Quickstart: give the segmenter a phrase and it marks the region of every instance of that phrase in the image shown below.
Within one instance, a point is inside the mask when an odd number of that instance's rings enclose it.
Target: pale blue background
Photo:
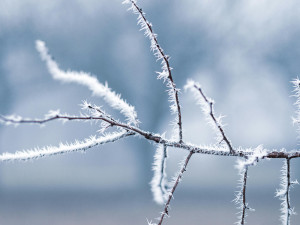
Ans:
[[[295,98],[291,97],[293,88],[290,81],[300,74],[300,4],[298,0],[226,1],[205,0],[197,1],[140,1],[141,6],[152,23],[162,47],[171,57],[174,79],[181,90],[189,77],[201,83],[206,93],[216,101],[215,111],[226,116],[223,121],[227,125],[225,129],[234,146],[255,147],[262,144],[267,148],[298,148],[296,126],[292,125],[291,117],[295,115]],[[111,87],[136,107],[143,129],[171,135],[170,116],[164,84],[156,79],[155,71],[161,71],[149,49],[149,42],[136,24],[136,16],[126,10],[128,6],[122,5],[121,1],[95,0],[76,1],[48,0],[41,1],[27,0],[1,0],[0,8],[0,114],[19,114],[26,117],[41,117],[51,109],[74,114],[79,113],[81,100],[87,100],[104,107],[109,112],[122,119],[121,115],[109,109],[101,99],[92,97],[87,89],[78,85],[64,84],[52,80],[35,49],[34,43],[37,38],[45,41],[54,57],[63,69],[83,70],[95,74],[102,82],[107,81]],[[130,138],[115,144],[94,148],[85,154],[77,153],[24,163],[2,163],[0,167],[0,219],[2,224],[146,224],[146,218],[151,219],[157,217],[162,209],[152,201],[149,185],[152,176],[151,167],[155,147],[144,140]],[[192,160],[172,204],[171,217],[166,224],[220,224],[234,224],[236,210],[232,201],[238,178],[237,171],[234,167],[235,159],[197,155]],[[8,152],[81,139],[97,133],[98,125],[52,122],[41,128],[37,126],[0,127],[0,152]],[[257,210],[249,215],[249,224],[278,224],[279,200],[274,198],[274,192],[279,186],[279,173],[282,163],[280,159],[264,162],[249,171],[249,205]],[[214,135],[204,118],[191,93],[182,91],[180,95],[183,114],[184,139],[198,144],[215,143]],[[168,174],[172,175],[187,152],[171,149],[168,164]],[[292,190],[293,202],[298,212],[300,207],[299,186]],[[299,179],[299,160],[292,160],[293,177]],[[300,221],[296,215],[293,219],[295,224]]]

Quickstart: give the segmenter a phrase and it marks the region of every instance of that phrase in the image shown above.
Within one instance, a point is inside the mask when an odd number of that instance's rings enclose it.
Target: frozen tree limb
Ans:
[[[248,207],[246,201],[246,190],[248,174],[248,166],[246,166],[246,168],[244,170],[243,178],[242,193],[243,197],[242,204],[242,211],[241,220],[240,224],[243,225],[244,225],[245,221],[246,213],[246,209],[248,209]]]
[[[294,210],[291,206],[290,199],[290,189],[294,184],[298,184],[298,181],[291,181],[290,168],[290,158],[287,158],[285,161],[281,171],[282,173],[280,180],[281,180],[280,187],[281,185],[281,189],[277,190],[276,193],[276,197],[280,197],[278,198],[282,201],[280,210],[282,214],[280,218],[282,222],[282,225],[290,225],[290,216],[296,214]]]
[[[239,206],[236,208],[240,210],[238,218],[238,222],[235,223],[239,225],[243,225],[247,222],[245,222],[246,214],[246,210],[250,210],[254,211],[254,210],[248,207],[248,203],[246,201],[246,192],[248,175],[248,171],[249,165],[245,165],[244,167],[237,166],[238,170],[239,168],[240,175],[239,186],[240,190],[237,192],[236,197],[234,200],[234,202]]]
[[[131,7],[129,9],[133,11],[133,13],[138,14],[138,23],[144,31],[145,36],[149,38],[151,43],[150,47],[158,61],[161,60],[162,66],[162,72],[158,72],[158,79],[162,79],[167,82],[167,86],[169,89],[168,94],[169,92],[169,100],[171,103],[170,109],[173,114],[177,114],[177,116],[175,124],[178,125],[179,131],[179,142],[183,142],[182,125],[181,106],[180,106],[178,94],[179,94],[179,89],[177,89],[171,73],[172,68],[170,66],[169,60],[169,56],[165,54],[163,50],[159,44],[157,38],[157,34],[154,33],[151,23],[146,19],[145,14],[142,10],[137,4],[135,0],[125,0],[122,4],[131,4]]]
[[[104,85],[99,82],[97,78],[88,73],[82,72],[70,71],[64,71],[60,69],[58,65],[54,60],[52,56],[48,53],[48,49],[43,41],[37,40],[36,43],[36,48],[40,54],[43,61],[45,61],[49,72],[54,79],[70,83],[72,82],[86,86],[91,90],[94,95],[102,97],[111,107],[120,111],[126,118],[129,123],[136,126],[140,123],[137,118],[137,114],[134,107],[130,105],[117,94],[108,87],[107,83]]]
[[[298,77],[292,81],[293,86],[294,84],[294,88],[293,92],[295,92],[294,97],[298,98],[297,99],[295,103],[296,107],[296,117],[293,117],[293,122],[298,124],[299,125],[300,121],[300,81]],[[299,130],[299,126],[298,127],[298,132]]]
[[[166,199],[166,188],[167,184],[166,175],[166,167],[167,151],[167,147],[166,145],[162,145],[160,144],[157,148],[154,158],[153,168],[154,174],[154,175],[150,184],[151,184],[151,190],[153,194],[154,200],[157,204],[164,204],[164,203]]]
[[[190,151],[182,166],[181,170],[180,170],[172,188],[171,187],[170,191],[167,202],[166,202],[164,210],[161,215],[160,221],[159,221],[158,225],[161,225],[165,216],[167,215],[168,217],[169,213],[168,210],[171,200],[173,197],[173,195],[178,185],[182,178],[183,174],[186,170],[188,164],[191,158],[194,153],[194,151]]]
[[[113,133],[111,133],[101,137],[97,137],[97,138],[93,136],[83,141],[76,141],[72,144],[61,144],[57,147],[49,146],[41,148],[36,148],[31,150],[19,151],[13,154],[9,153],[4,153],[0,155],[0,161],[11,161],[22,160],[24,161],[56,155],[70,153],[70,152],[85,151],[89,149],[98,145],[105,144],[110,142],[114,142],[125,137],[127,137],[134,134],[124,131],[123,132]]]
[[[229,140],[225,134],[223,126],[221,120],[222,117],[217,118],[214,114],[213,106],[214,102],[214,101],[209,98],[207,98],[200,86],[199,84],[191,80],[189,80],[186,85],[185,88],[186,89],[192,89],[190,90],[194,91],[196,90],[201,97],[202,98],[198,98],[198,102],[206,116],[210,118],[211,120],[211,125],[220,132],[221,136],[221,141],[219,142],[225,141],[226,145],[227,145],[230,152],[230,153],[234,153],[234,150]]]
[[[246,191],[247,187],[248,171],[250,166],[255,166],[260,160],[268,156],[268,151],[262,147],[262,144],[251,151],[252,155],[245,156],[244,159],[238,159],[237,162],[236,168],[238,169],[240,174],[239,187],[240,190],[237,192],[236,197],[233,201],[239,206],[236,208],[240,210],[238,218],[238,222],[235,223],[239,225],[243,225],[246,224],[245,219],[247,215],[245,210],[249,210],[253,211],[255,210],[248,207],[248,203],[246,201]]]

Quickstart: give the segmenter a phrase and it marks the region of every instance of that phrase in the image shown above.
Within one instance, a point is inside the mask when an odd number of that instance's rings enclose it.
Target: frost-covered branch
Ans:
[[[249,150],[247,150],[253,154],[250,154],[244,156],[245,160],[242,160],[238,159],[236,167],[239,171],[245,170],[244,169],[249,166],[254,166],[261,160],[265,158],[269,158],[268,156],[270,152],[261,145],[259,145],[259,146],[253,149]],[[282,151],[283,154],[286,151]]]
[[[163,204],[166,200],[166,192],[167,192],[166,188],[167,184],[166,175],[166,167],[167,151],[167,147],[166,145],[162,145],[160,144],[157,148],[154,158],[153,168],[154,174],[154,175],[151,182],[151,190],[153,194],[154,200],[154,201],[159,204]]]
[[[264,149],[260,146],[254,149],[245,149],[239,148],[235,149],[233,153],[228,152],[225,148],[214,146],[199,146],[188,143],[182,143],[174,141],[167,139],[162,135],[157,134],[147,131],[145,131],[139,128],[123,123],[111,118],[100,116],[69,116],[61,115],[57,114],[52,117],[48,117],[44,119],[23,119],[19,116],[15,116],[15,120],[12,116],[5,117],[0,115],[0,122],[3,122],[7,124],[31,123],[38,124],[49,122],[55,120],[77,120],[81,121],[94,120],[101,120],[106,122],[112,126],[118,127],[134,133],[139,135],[148,140],[152,141],[156,143],[162,144],[168,147],[173,147],[182,149],[196,153],[203,154],[221,156],[232,156],[242,158],[248,158],[245,162],[251,165],[257,161],[261,159],[268,158],[300,158],[300,151],[297,150],[288,152],[283,149],[281,150],[270,150]]]
[[[290,158],[287,158],[285,161],[281,171],[282,173],[280,180],[281,180],[280,187],[281,185],[281,189],[276,191],[276,197],[280,197],[279,198],[281,201],[282,199],[281,208],[280,210],[282,214],[281,217],[282,225],[290,225],[290,216],[296,214],[294,211],[294,208],[291,207],[290,198],[290,189],[294,184],[298,184],[298,181],[291,181],[290,168]]]
[[[4,116],[0,115],[0,121],[4,122],[6,125],[15,124],[42,124],[55,120],[65,120],[63,121],[70,120],[68,121],[77,120],[82,120],[80,121],[87,120],[97,120],[102,119],[102,117],[84,116],[77,116],[63,115],[58,113],[58,114],[51,116],[45,116],[45,119],[23,119],[22,117],[18,116],[10,115],[12,116]]]
[[[241,225],[244,225],[245,221],[246,213],[246,209],[248,209],[248,207],[246,201],[246,190],[248,174],[248,166],[244,169],[243,180],[243,187],[242,191],[243,197],[242,205],[243,209],[242,207]]]
[[[0,155],[0,161],[7,161],[26,160],[30,160],[54,155],[70,153],[70,152],[85,151],[89,149],[98,145],[105,144],[110,142],[114,142],[118,140],[128,136],[133,135],[133,133],[125,131],[122,132],[105,134],[107,135],[99,137],[97,137],[93,136],[83,141],[76,141],[72,144],[61,144],[57,147],[49,146],[41,148],[37,148],[29,150],[21,151],[12,154],[10,153],[4,153]]]
[[[221,121],[222,117],[218,117],[218,118],[214,115],[214,111],[213,107],[214,101],[211,99],[206,97],[206,96],[201,88],[199,84],[191,80],[190,79],[185,87],[185,89],[190,89],[195,92],[195,91],[199,93],[197,94],[200,94],[200,98],[198,98],[198,102],[206,116],[209,118],[210,118],[211,122],[210,124],[219,131],[221,136],[221,141],[219,142],[225,141],[226,145],[227,145],[230,152],[230,153],[234,153],[234,150],[229,140],[225,134],[223,126]]]
[[[71,82],[79,84],[86,86],[91,90],[94,95],[101,97],[113,108],[119,110],[126,118],[129,124],[134,124],[136,127],[139,123],[137,118],[137,114],[134,107],[129,104],[124,100],[122,99],[120,94],[117,94],[108,87],[107,83],[103,84],[99,82],[97,78],[88,73],[80,71],[81,72],[71,71],[72,70],[65,71],[61,70],[56,62],[53,58],[49,53],[47,47],[43,41],[37,40],[36,43],[36,48],[40,54],[43,61],[45,61],[49,72],[53,78],[59,80],[63,82],[71,83]]]
[[[167,82],[167,86],[169,89],[168,94],[169,92],[169,100],[171,104],[170,108],[172,113],[177,114],[175,125],[179,127],[179,142],[183,142],[182,137],[183,139],[182,128],[182,124],[181,107],[179,101],[179,89],[177,89],[171,73],[172,68],[170,66],[169,60],[169,56],[165,54],[163,50],[159,44],[157,38],[157,34],[154,33],[151,23],[146,19],[145,14],[139,6],[137,5],[136,0],[125,0],[122,4],[131,4],[131,7],[129,9],[133,11],[133,13],[138,14],[138,23],[144,31],[145,36],[149,38],[151,43],[150,47],[158,61],[162,60],[161,61],[162,67],[162,72],[158,72],[158,79],[162,79]]]
[[[246,223],[245,220],[247,215],[245,210],[249,210],[254,211],[254,209],[249,208],[248,204],[246,201],[246,191],[247,187],[248,171],[250,166],[255,166],[257,163],[268,155],[268,150],[264,149],[262,145],[259,145],[259,146],[252,150],[251,149],[252,155],[248,155],[243,159],[239,159],[238,158],[236,167],[239,171],[240,176],[239,185],[239,189],[241,189],[237,192],[235,200],[233,201],[238,205],[236,209],[240,210],[238,218],[238,222],[236,224],[240,225],[244,225]]]
[[[183,174],[186,170],[188,164],[190,160],[190,159],[195,152],[194,151],[190,151],[182,166],[182,167],[178,174],[177,178],[176,178],[172,187],[170,190],[167,202],[166,202],[164,210],[161,215],[160,221],[159,221],[158,225],[161,225],[165,216],[167,215],[168,217],[169,213],[168,211],[171,200],[173,197],[173,195],[178,185],[182,178]]]
[[[299,125],[300,121],[300,82],[299,78],[297,78],[292,81],[292,82],[294,86],[294,91],[292,92],[295,92],[294,98],[295,96],[297,99],[295,103],[296,107],[296,117],[292,119],[294,123],[298,123]]]
[[[246,210],[253,210],[248,207],[248,203],[246,201],[246,190],[247,186],[248,170],[249,165],[246,165],[246,166],[241,169],[242,168],[239,168],[240,176],[240,183],[239,188],[241,189],[237,192],[236,197],[234,200],[234,201],[238,206],[237,208],[240,210],[238,218],[238,222],[236,224],[240,225],[244,225],[245,223],[246,214]]]

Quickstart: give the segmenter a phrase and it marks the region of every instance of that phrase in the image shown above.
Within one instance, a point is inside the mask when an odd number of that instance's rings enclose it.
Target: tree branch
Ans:
[[[133,124],[138,127],[139,122],[135,108],[122,99],[120,94],[117,94],[109,88],[107,83],[103,84],[99,82],[97,78],[89,73],[72,71],[64,71],[60,69],[57,63],[49,53],[48,49],[43,41],[37,40],[36,43],[36,48],[40,55],[42,59],[46,64],[49,72],[53,78],[63,82],[76,83],[88,87],[93,93],[95,95],[102,97],[111,107],[120,111],[125,117],[129,124]]]
[[[151,190],[153,194],[154,200],[155,202],[159,204],[163,204],[165,202],[166,192],[166,167],[167,151],[167,147],[166,145],[162,145],[160,144],[157,148],[156,152],[154,156],[154,160],[153,167],[154,175],[151,182],[150,181],[151,186]]]
[[[248,167],[246,167],[244,172],[243,187],[243,192],[242,190],[243,196],[243,208],[241,221],[241,225],[244,225],[245,221],[244,223],[246,214],[246,209],[248,209],[246,201],[246,191],[247,179]]]
[[[210,117],[213,123],[220,133],[222,138],[221,142],[224,141],[228,147],[231,154],[234,154],[234,150],[229,140],[226,136],[223,128],[221,124],[220,119],[217,119],[214,114],[213,105],[214,103],[212,99],[207,98],[200,86],[200,85],[196,83],[193,81],[189,80],[186,86],[185,85],[185,89],[190,88],[195,88],[200,94],[206,105],[207,106],[203,106],[202,109],[206,115],[207,114]],[[200,105],[203,105],[203,103],[201,100],[199,101]]]
[[[161,225],[165,216],[169,214],[168,210],[171,200],[176,189],[179,183],[182,178],[183,173],[185,172],[190,159],[195,152],[194,151],[190,151],[190,152],[185,160],[184,164],[183,165],[171,190],[167,201],[165,205],[164,211],[163,211],[159,222],[158,225]]]
[[[37,148],[32,150],[20,151],[17,152],[12,154],[10,153],[4,153],[0,155],[0,161],[30,160],[44,157],[73,152],[80,151],[85,151],[89,149],[98,145],[105,144],[110,142],[114,142],[121,139],[135,134],[131,132],[122,131],[124,132],[107,134],[106,136],[98,137],[99,138],[93,137],[91,137],[81,142],[77,141],[75,141],[75,143],[69,145],[67,144],[61,144],[57,147],[50,146],[42,148],[42,149]]]
[[[290,225],[290,219],[291,215],[296,214],[291,206],[290,201],[290,188],[291,188],[293,184],[298,184],[298,181],[291,181],[290,168],[290,162],[291,158],[286,158],[285,162],[282,169],[281,184],[280,183],[281,189],[276,191],[276,197],[279,197],[280,200],[282,200],[281,206],[282,206],[280,210],[282,213],[281,217],[282,225]]]
[[[162,65],[163,72],[159,73],[158,79],[159,77],[159,79],[163,78],[165,80],[163,81],[168,80],[167,87],[169,87],[171,91],[169,94],[171,99],[169,101],[174,102],[175,106],[171,105],[171,111],[175,113],[177,110],[177,114],[178,118],[177,124],[179,128],[179,142],[181,143],[183,142],[182,125],[182,120],[181,109],[179,101],[178,92],[179,91],[176,87],[176,85],[173,79],[171,71],[172,69],[170,66],[169,60],[169,56],[165,54],[163,50],[159,44],[157,38],[157,34],[154,33],[153,30],[151,23],[146,19],[145,14],[142,10],[136,3],[136,1],[132,0],[126,0],[122,3],[131,3],[132,5],[131,10],[132,8],[133,12],[139,14],[138,21],[138,22],[141,26],[141,30],[145,30],[145,35],[149,37],[151,44],[151,49],[158,60],[162,60],[163,67]],[[173,109],[176,108],[176,110]]]
[[[241,149],[235,149],[232,154],[223,148],[218,148],[214,146],[211,147],[207,146],[196,146],[191,144],[172,141],[162,137],[161,135],[142,130],[142,129],[107,118],[101,116],[97,117],[89,116],[84,117],[55,115],[55,116],[40,120],[36,119],[14,119],[0,116],[0,120],[4,122],[14,123],[18,124],[23,123],[31,123],[40,124],[48,122],[59,119],[68,120],[78,120],[82,121],[93,120],[101,120],[106,122],[114,126],[122,128],[126,130],[126,131],[130,131],[140,135],[146,139],[158,143],[163,144],[169,147],[181,148],[195,153],[212,155],[225,156],[232,156],[237,157],[246,158],[253,155],[254,153],[253,149],[244,150],[240,148]],[[300,157],[300,151],[293,151],[287,152],[283,150],[278,151],[274,150],[271,151],[266,149],[264,155],[260,155],[261,159],[268,158],[296,158]]]
[[[247,222],[245,222],[246,214],[246,210],[249,209],[248,205],[246,201],[246,191],[248,174],[248,170],[249,166],[247,164],[245,167],[239,168],[241,177],[240,182],[240,190],[237,194],[235,200],[234,200],[237,205],[238,203],[238,209],[242,211],[239,212],[239,221],[235,224],[243,225]]]

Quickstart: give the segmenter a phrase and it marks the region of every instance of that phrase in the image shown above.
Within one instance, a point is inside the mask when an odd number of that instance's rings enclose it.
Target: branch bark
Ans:
[[[191,158],[194,153],[194,151],[190,151],[190,152],[185,160],[184,164],[183,164],[182,168],[179,173],[177,178],[171,190],[167,201],[165,205],[164,211],[163,211],[159,222],[158,225],[161,225],[165,216],[169,214],[168,210],[171,200],[176,189],[179,183],[182,178],[183,173],[185,172],[188,164]]]

